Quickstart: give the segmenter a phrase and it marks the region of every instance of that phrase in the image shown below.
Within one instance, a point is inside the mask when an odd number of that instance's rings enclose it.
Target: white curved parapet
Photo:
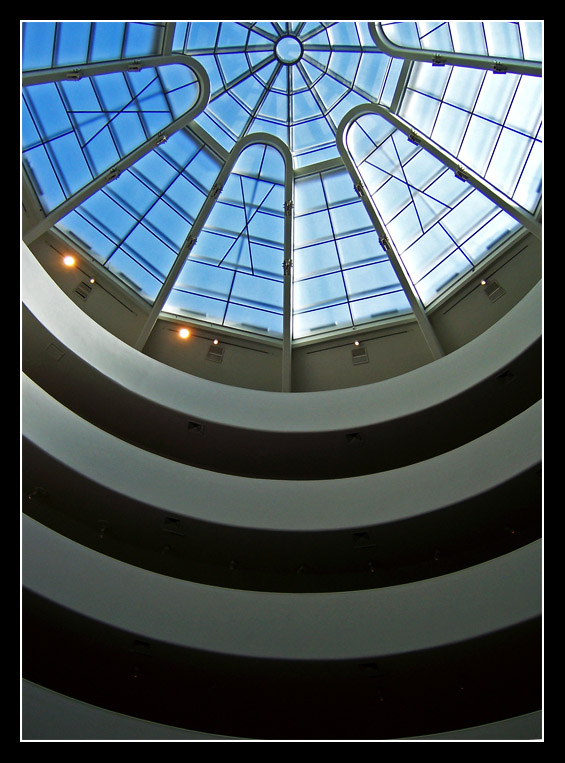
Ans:
[[[498,558],[446,576],[382,589],[315,594],[290,594],[235,590],[197,584],[149,572],[86,548],[23,516],[23,585],[29,590],[76,613],[152,640],[216,653],[250,657],[301,660],[329,660],[392,655],[442,646],[485,635],[539,617],[541,610],[540,541]]]
[[[23,716],[23,740],[30,740],[87,740],[94,739],[117,740],[149,740],[153,741],[172,740],[236,740],[241,738],[202,733],[150,722],[106,710],[62,695],[25,680],[22,687],[22,703],[29,712]],[[512,740],[541,738],[541,713],[530,714],[487,725],[415,738],[427,740],[443,739],[468,740]]]
[[[536,404],[500,427],[454,450],[424,461],[388,471],[334,480],[268,480],[211,472],[165,458],[125,442],[81,419],[24,376],[22,382],[23,434],[34,445],[86,479],[133,500],[176,514],[226,525],[276,530],[319,530],[351,528],[406,519],[450,506],[486,492],[539,464],[541,449],[541,403]]]
[[[538,340],[541,334],[541,285],[537,286],[512,310],[490,329],[462,348],[427,365],[392,379],[348,389],[294,393],[270,392],[229,386],[199,378],[162,364],[127,345],[102,328],[73,304],[47,274],[26,246],[22,243],[22,294],[24,303],[35,317],[72,353],[126,390],[169,409],[227,426],[260,431],[287,433],[320,432],[347,430],[395,420],[435,406],[464,392],[502,369]]]

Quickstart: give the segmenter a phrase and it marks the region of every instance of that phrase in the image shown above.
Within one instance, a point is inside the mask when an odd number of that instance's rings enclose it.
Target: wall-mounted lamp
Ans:
[[[63,258],[63,262],[67,267],[71,267],[75,265],[75,258],[71,255],[67,255]]]
[[[504,288],[495,280],[491,279],[487,281],[486,279],[482,279],[480,283],[484,290],[484,291],[491,302],[495,302],[503,296],[504,296],[506,292]]]
[[[179,330],[179,335],[182,339],[186,339],[190,336],[190,332],[188,328],[184,327]]]

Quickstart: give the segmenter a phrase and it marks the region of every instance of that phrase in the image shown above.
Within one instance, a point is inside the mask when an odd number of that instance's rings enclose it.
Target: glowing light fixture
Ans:
[[[184,339],[186,339],[190,336],[190,332],[189,329],[185,328],[181,328],[179,331],[179,336]]]
[[[64,264],[68,267],[70,267],[74,266],[75,262],[75,258],[71,255],[66,255],[63,259]]]
[[[22,129],[26,171],[43,193],[41,203],[54,225],[90,247],[93,258],[175,321],[183,314],[234,329],[282,339],[286,317],[293,326],[287,341],[309,339],[411,314],[415,304],[422,313],[469,274],[524,224],[539,232],[535,216],[541,200],[542,134],[541,22],[425,22],[267,22],[171,21],[171,53],[189,57],[198,69],[170,63],[156,42],[159,25],[147,22],[147,37],[135,37],[135,59],[125,64],[139,22],[95,22],[78,40],[71,22],[24,22]],[[269,251],[286,252],[286,215],[292,221],[293,301],[285,302],[285,272],[272,265]],[[72,69],[71,79],[80,79],[80,94],[59,79],[61,65],[71,61],[86,67]],[[177,237],[191,253],[181,274],[172,275]],[[104,47],[104,74],[90,68],[92,45]],[[206,106],[198,99],[205,68],[213,93]],[[177,130],[172,123],[189,111],[196,130]],[[475,43],[478,28],[489,42],[488,64]],[[386,38],[403,51],[398,58],[381,51]],[[229,154],[230,170],[225,188],[216,182]],[[137,58],[154,57],[154,67],[141,66]],[[195,221],[207,198],[213,207]],[[251,140],[266,132],[278,141]],[[408,272],[401,284],[395,274],[400,267]],[[377,213],[388,235],[375,227]],[[98,185],[113,179],[112,192]],[[141,179],[149,169],[151,190]],[[454,183],[452,171],[468,183]],[[141,192],[144,202],[131,202]]]

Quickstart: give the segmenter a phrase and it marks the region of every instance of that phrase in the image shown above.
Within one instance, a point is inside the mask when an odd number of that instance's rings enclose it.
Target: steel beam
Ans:
[[[133,347],[141,351],[145,345],[151,333],[185,263],[219,196],[221,191],[242,151],[249,146],[255,144],[270,144],[282,154],[285,164],[285,190],[284,257],[282,265],[284,278],[283,309],[282,391],[290,391],[291,384],[292,336],[292,273],[291,269],[292,257],[292,207],[293,179],[292,158],[288,148],[278,137],[265,133],[257,133],[243,137],[234,147],[228,157],[192,226],[178,254],[171,270],[167,276],[152,306],[151,310]]]
[[[110,168],[87,184],[46,215],[42,221],[31,228],[23,237],[24,242],[29,245],[58,222],[70,212],[106,185],[179,130],[188,125],[207,105],[210,93],[210,83],[204,68],[199,62],[187,56],[174,54],[169,56],[148,57],[138,61],[128,60],[90,65],[79,68],[68,68],[39,72],[31,72],[23,76],[23,86],[58,81],[121,71],[125,71],[172,64],[181,64],[190,68],[195,75],[199,84],[199,95],[192,107],[162,130],[125,156]]]
[[[501,73],[509,72],[535,76],[542,76],[542,66],[541,62],[520,59],[475,55],[438,50],[410,48],[398,45],[390,41],[383,29],[382,23],[376,22],[369,22],[370,33],[379,50],[395,58],[401,58],[406,60],[427,62],[437,65],[452,65],[489,70]]]

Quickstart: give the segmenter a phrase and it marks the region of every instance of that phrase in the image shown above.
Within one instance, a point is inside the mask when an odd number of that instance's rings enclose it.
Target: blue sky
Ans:
[[[300,338],[409,313],[410,306],[363,201],[357,194],[336,143],[337,126],[352,108],[374,102],[390,108],[399,82],[403,86],[398,115],[527,211],[534,212],[541,195],[542,78],[510,73],[501,76],[485,69],[415,63],[406,82],[399,80],[403,62],[378,51],[366,22],[176,22],[170,53],[189,53],[206,69],[212,90],[208,105],[190,126],[178,131],[57,222],[59,228],[86,246],[88,254],[153,303],[233,147],[242,136],[260,132],[278,137],[290,148],[295,174],[292,189],[285,188],[284,158],[273,146],[254,144],[241,155],[197,237],[197,241],[165,303],[165,311],[275,337],[282,335],[285,198],[294,195],[293,230],[294,337]],[[22,127],[23,160],[47,213],[53,210],[192,107],[200,94],[198,74],[187,65],[167,62],[135,71],[112,71],[112,62],[160,55],[165,38],[165,22],[27,22],[23,30],[23,72],[108,62],[107,72],[23,86]],[[476,267],[497,242],[520,227],[513,218],[451,171],[382,116],[361,115],[347,132],[346,148],[424,308]],[[383,27],[398,45],[533,58],[541,55],[540,24],[511,22],[401,22]],[[292,46],[292,63],[279,52]]]

